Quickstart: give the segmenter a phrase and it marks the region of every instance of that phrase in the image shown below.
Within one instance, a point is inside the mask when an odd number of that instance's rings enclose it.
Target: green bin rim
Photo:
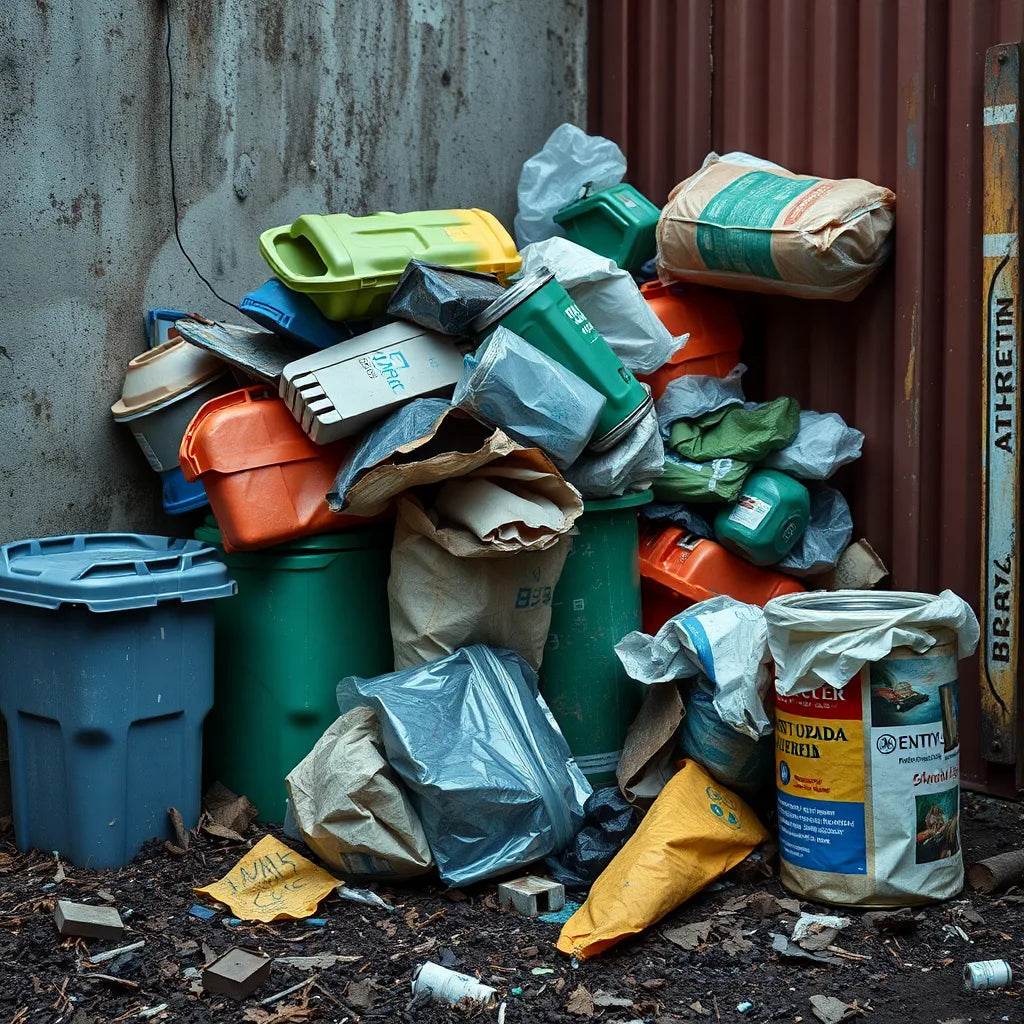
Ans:
[[[243,555],[282,555],[321,554],[366,548],[392,524],[373,522],[366,526],[354,527],[344,532],[315,535],[252,551],[236,552]],[[211,513],[194,532],[195,539],[223,548],[222,534]]]
[[[649,489],[628,494],[618,497],[584,501],[584,514],[591,512],[612,511],[635,507],[646,504],[653,500],[653,492]]]

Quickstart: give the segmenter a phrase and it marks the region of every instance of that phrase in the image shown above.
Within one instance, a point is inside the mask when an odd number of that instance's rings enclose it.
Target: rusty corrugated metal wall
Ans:
[[[835,479],[853,506],[856,535],[868,538],[890,567],[893,588],[921,590],[953,589],[977,607],[980,575],[981,139],[985,48],[1024,37],[1024,1],[1014,0],[592,0],[589,13],[590,130],[619,141],[629,161],[628,179],[660,205],[671,187],[698,168],[707,151],[747,150],[799,172],[834,177],[858,176],[889,186],[897,193],[896,256],[863,295],[851,304],[774,299],[731,292],[744,318],[748,392],[758,398],[794,394],[804,407],[837,412],[866,433],[864,458]],[[1013,771],[983,763],[978,750],[978,667],[974,659],[960,670],[964,781],[994,791],[1013,791]]]

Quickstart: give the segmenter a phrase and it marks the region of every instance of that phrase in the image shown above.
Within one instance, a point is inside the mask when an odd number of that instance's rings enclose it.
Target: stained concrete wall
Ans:
[[[585,0],[170,0],[174,89],[174,152],[184,245],[216,289],[233,301],[270,276],[257,251],[258,232],[307,212],[483,207],[511,226],[519,166],[562,120],[583,123],[585,112]],[[143,348],[142,313],[153,305],[183,308],[222,318],[239,315],[213,298],[186,263],[174,239],[168,163],[168,76],[164,53],[167,9],[164,0],[20,0],[0,7],[0,164],[4,186],[0,210],[0,458],[0,540],[92,530],[157,530],[181,533],[192,525],[161,516],[157,480],[124,428],[113,425],[108,407],[118,397],[125,363]]]

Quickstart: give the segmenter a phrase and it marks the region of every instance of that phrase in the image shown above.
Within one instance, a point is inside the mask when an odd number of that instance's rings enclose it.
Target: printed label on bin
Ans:
[[[775,734],[780,846],[782,857],[792,865],[813,870],[862,875],[867,873],[867,858],[864,799],[865,789],[864,724],[859,675],[842,689],[824,685],[813,691],[793,696],[776,696]]]
[[[959,858],[959,709],[956,655],[953,645],[942,645],[923,656],[888,657],[865,668],[870,684],[870,761],[872,782],[874,843],[880,859],[887,860],[882,851],[905,851],[876,866],[876,873],[905,871],[926,873]],[[914,836],[913,844],[907,844],[907,836]]]
[[[748,495],[741,495],[728,517],[728,521],[735,522],[751,530],[758,528],[772,510],[772,505],[758,498]]]

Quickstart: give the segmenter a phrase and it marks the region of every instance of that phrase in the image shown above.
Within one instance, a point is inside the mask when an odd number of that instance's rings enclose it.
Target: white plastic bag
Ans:
[[[862,432],[847,425],[837,413],[819,413],[802,409],[800,413],[800,424],[798,434],[787,447],[770,455],[762,462],[762,467],[780,470],[800,479],[811,480],[826,480],[842,467],[860,458],[864,437]]]
[[[592,435],[606,400],[599,392],[568,369],[502,326],[498,326],[475,354],[465,356],[463,373],[456,387],[452,403],[491,425],[502,428],[511,438],[528,447],[539,447],[563,470],[576,461]]]
[[[628,272],[618,267],[615,262],[565,238],[551,238],[531,245],[522,250],[522,274],[528,275],[546,268],[554,273],[558,281],[627,368],[633,373],[650,374],[659,368],[684,345],[688,335],[673,337],[655,314]]]
[[[514,228],[519,248],[540,240],[565,234],[564,230],[553,221],[553,215],[562,208],[577,199],[585,186],[598,190],[620,183],[626,171],[626,160],[619,147],[612,141],[599,136],[590,136],[573,124],[564,123],[553,131],[540,151],[524,163],[518,185],[518,212],[515,218]]]
[[[566,481],[573,485],[585,499],[591,500],[611,497],[648,489],[663,470],[665,457],[664,444],[658,428],[655,411],[653,407],[629,435],[612,448],[602,452],[586,452],[564,473]]]
[[[645,684],[665,682],[691,677],[703,673],[714,686],[713,704],[721,719],[738,732],[755,740],[772,733],[772,723],[763,705],[770,683],[767,647],[767,627],[762,609],[739,602],[727,596],[720,596],[691,606],[665,623],[654,637],[638,631],[630,633],[615,645],[616,654],[630,677]]]
[[[873,622],[865,626],[865,615],[856,611],[866,599],[861,591],[836,591],[823,596],[812,593],[788,595],[770,600],[763,609],[768,625],[768,645],[777,669],[776,688],[783,696],[807,692],[824,685],[841,688],[867,663],[883,659],[896,647],[907,647],[924,654],[938,642],[933,632],[943,628],[956,632],[959,658],[966,658],[975,652],[980,634],[977,617],[966,601],[947,589],[939,595],[897,592],[876,595],[892,604],[891,611],[876,613]],[[836,608],[836,598],[849,597],[852,609],[847,615]],[[815,607],[817,597],[821,597],[821,609]]]

